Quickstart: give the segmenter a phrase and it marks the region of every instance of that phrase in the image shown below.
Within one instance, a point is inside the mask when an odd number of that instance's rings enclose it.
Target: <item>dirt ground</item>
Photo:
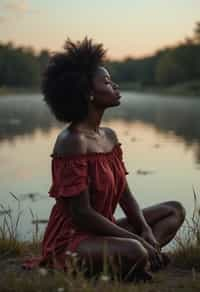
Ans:
[[[162,291],[162,292],[167,291],[171,292],[176,291],[195,292],[200,291],[200,274],[194,270],[184,270],[170,265],[164,270],[154,274],[153,281],[147,284],[140,284],[140,290],[130,290],[135,291],[153,292]],[[20,280],[21,279],[29,279],[33,277],[39,271],[27,271],[21,268],[21,264],[23,260],[22,258],[8,258],[6,259],[0,260],[0,287],[5,287],[5,281],[7,281],[7,291],[15,291],[13,290],[9,290],[9,274],[15,275],[16,279]],[[105,292],[110,291],[105,289]],[[126,292],[126,289],[122,290]],[[3,291],[0,289],[1,292]]]

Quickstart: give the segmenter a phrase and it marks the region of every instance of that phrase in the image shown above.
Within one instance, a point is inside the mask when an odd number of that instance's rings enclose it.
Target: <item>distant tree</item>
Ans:
[[[200,43],[200,22],[198,22],[197,21],[196,26],[194,30],[194,38],[197,43]]]
[[[0,46],[0,85],[12,87],[37,87],[39,83],[40,77],[39,65],[36,58],[33,48],[21,48],[23,47],[16,48],[10,43]]]
[[[184,80],[185,78],[185,74],[184,70],[176,61],[172,53],[173,52],[168,52],[162,57],[161,57],[157,64],[155,72],[155,79],[158,84],[162,85],[166,85],[166,86],[178,83],[179,82]]]
[[[178,46],[173,49],[173,56],[176,61],[176,63],[180,65],[184,70],[185,74],[185,78],[181,81],[188,80],[186,81],[197,79],[200,77],[198,72],[199,72],[200,52],[200,44],[192,43],[194,44],[185,44]]]
[[[39,53],[38,58],[38,59],[40,67],[40,72],[42,73],[44,70],[48,62],[50,55],[49,51],[47,50],[43,50]]]
[[[184,44],[189,45],[193,45],[194,43],[194,39],[190,37],[186,37],[184,40]]]
[[[106,60],[106,66],[109,70],[112,76],[113,80],[119,83],[125,83],[127,82],[139,86],[163,85],[167,86],[182,82],[200,79],[200,22],[197,22],[194,30],[194,34],[192,37],[188,37],[176,46],[172,47],[166,47],[154,53],[154,55],[143,58],[137,58],[128,57],[121,61]],[[13,43],[11,42],[4,44],[0,42],[0,86],[29,87],[40,87],[41,81],[41,76],[47,64],[50,57],[50,51],[42,49],[37,55],[34,51],[32,47],[15,47]]]

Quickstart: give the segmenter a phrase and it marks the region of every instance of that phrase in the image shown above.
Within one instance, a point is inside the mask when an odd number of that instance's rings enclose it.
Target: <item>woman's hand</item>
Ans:
[[[147,242],[155,248],[155,249],[160,251],[160,246],[153,233],[151,229],[152,228],[148,228],[143,231],[142,232],[140,236]]]
[[[161,254],[159,250],[155,248],[150,244],[147,241],[143,240],[141,241],[143,242],[141,242],[146,250],[147,250],[149,257],[149,261],[151,266],[151,270],[153,271],[157,271],[158,270],[161,268],[162,268],[163,264]]]

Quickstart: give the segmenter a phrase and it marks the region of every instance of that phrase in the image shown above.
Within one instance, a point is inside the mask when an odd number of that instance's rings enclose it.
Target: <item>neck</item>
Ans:
[[[104,111],[105,110],[94,110],[94,108],[91,112],[90,110],[89,113],[86,118],[82,121],[78,123],[76,123],[76,127],[81,130],[87,130],[92,132],[99,133],[99,129],[102,118]]]

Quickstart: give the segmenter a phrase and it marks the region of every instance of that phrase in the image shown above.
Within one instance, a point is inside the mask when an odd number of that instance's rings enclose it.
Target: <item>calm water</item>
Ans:
[[[120,106],[107,110],[102,125],[109,126],[116,130],[124,152],[124,160],[129,173],[127,177],[130,187],[142,207],[168,200],[178,200],[182,202],[190,217],[193,209],[193,195],[192,186],[199,194],[200,182],[199,178],[200,172],[200,100],[192,98],[170,97],[163,97],[147,94],[140,94],[132,92],[124,92]],[[31,210],[37,219],[47,219],[55,200],[47,196],[51,183],[51,160],[50,156],[57,135],[65,125],[57,122],[43,101],[41,95],[14,95],[0,98],[0,202],[7,209],[12,208],[11,213],[14,219],[17,211],[17,201],[11,196],[10,192],[20,199],[20,208],[23,212],[19,227],[20,238],[24,239],[31,238],[33,228]],[[115,214],[118,218],[124,215],[119,207]],[[40,232],[43,232],[45,225],[40,226]],[[3,217],[1,207],[0,221]]]

